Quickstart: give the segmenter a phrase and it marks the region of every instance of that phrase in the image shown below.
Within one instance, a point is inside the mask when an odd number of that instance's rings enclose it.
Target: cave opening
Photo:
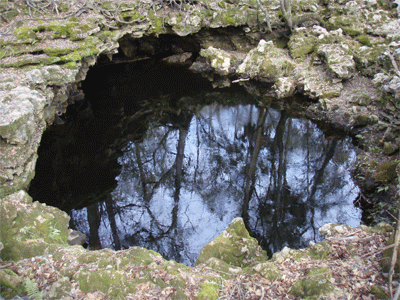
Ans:
[[[82,83],[85,99],[69,105],[66,113],[44,133],[39,150],[35,177],[28,192],[34,199],[62,209],[71,216],[70,227],[86,234],[89,249],[109,248],[120,249],[138,245],[157,251],[167,258],[193,266],[202,247],[222,232],[235,217],[242,217],[249,231],[270,254],[288,246],[292,248],[305,247],[309,241],[320,241],[318,228],[326,223],[333,222],[358,226],[362,213],[354,205],[359,192],[350,172],[357,157],[351,138],[322,131],[318,125],[302,117],[296,109],[299,99],[278,101],[266,96],[269,86],[265,84],[240,82],[224,88],[214,88],[220,78],[211,75],[210,70],[191,70],[190,66],[199,59],[200,44],[195,37],[183,38],[165,35],[140,39],[123,38],[120,42],[120,51],[110,59],[102,55]]]

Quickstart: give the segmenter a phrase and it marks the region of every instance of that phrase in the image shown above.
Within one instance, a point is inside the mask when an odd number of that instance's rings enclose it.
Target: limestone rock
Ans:
[[[69,245],[85,245],[86,235],[79,231],[74,230],[70,230],[68,237],[68,241],[67,239]]]
[[[178,54],[167,57],[163,59],[166,62],[170,64],[185,64],[189,62],[190,62],[190,58],[192,57],[192,53],[188,52],[186,52],[184,53]]]
[[[313,269],[308,272],[306,278],[302,279],[297,282],[291,287],[290,294],[303,298],[308,297],[312,297],[327,296],[333,299],[337,299],[344,294],[329,281],[332,277],[332,271],[328,268],[319,268],[317,269]]]
[[[276,47],[272,41],[266,41],[261,39],[257,47],[249,52],[243,62],[239,66],[235,72],[242,78],[257,78],[262,81],[271,82],[275,82],[277,78],[291,76],[295,67],[295,62],[290,57],[287,51]]]
[[[314,48],[317,41],[317,37],[309,33],[307,29],[303,27],[304,28],[299,28],[295,30],[295,31],[290,37],[288,44],[289,50],[290,48],[290,53],[293,58],[301,58],[305,56],[314,51]],[[317,26],[321,29],[322,27]],[[326,28],[325,31],[327,33]],[[323,34],[322,32],[319,34]],[[316,27],[315,30],[316,32]]]
[[[25,290],[24,283],[23,279],[14,272],[12,270],[6,269],[0,269],[0,287],[1,299],[10,299],[14,297],[15,296],[23,294]]]
[[[285,246],[280,252],[275,252],[272,257],[272,260],[278,263],[279,264],[283,262],[288,258],[291,256],[291,249]]]
[[[343,89],[343,85],[341,80],[337,81],[332,80],[326,72],[320,66],[314,67],[310,67],[307,60],[303,63],[298,65],[295,70],[296,74],[295,76],[297,83],[298,87],[302,90],[302,93],[312,98],[326,98],[328,99],[340,96]]]
[[[275,94],[276,98],[280,99],[285,98],[292,96],[295,92],[295,88],[296,88],[295,82],[291,79],[287,77],[281,77],[283,78],[278,78],[272,88],[274,89]]]
[[[17,260],[52,253],[55,249],[61,245],[66,245],[68,233],[67,231],[69,219],[68,215],[56,208],[48,206],[36,202],[32,203],[31,197],[24,191],[20,191],[6,197],[0,201],[0,239],[4,246],[0,254],[1,259],[6,260]]]
[[[282,273],[278,268],[276,263],[270,262],[263,262],[265,263],[260,263],[253,267],[252,270],[256,272],[268,280],[273,281],[281,279],[282,275]]]
[[[400,100],[400,77],[396,76],[392,76],[394,77],[386,84],[382,87],[382,91],[386,94],[394,95],[393,96],[394,98],[398,100]]]
[[[336,44],[323,44],[318,47],[317,53],[324,58],[328,68],[335,76],[341,79],[349,79],[354,76],[356,70],[355,67],[355,62],[352,55],[350,54],[348,46],[344,44],[340,45]]]
[[[64,297],[66,297],[66,291],[70,291],[72,285],[69,278],[67,277],[63,277],[52,283],[52,284],[49,291],[48,291],[46,295],[46,299],[52,299],[56,300],[60,299],[69,300],[69,299]]]
[[[380,26],[373,30],[373,34],[384,36],[389,39],[394,40],[399,40],[400,38],[400,33],[398,29],[399,27],[400,29],[400,21],[399,19],[395,19],[388,22],[383,22]]]
[[[207,49],[201,49],[200,54],[203,57],[207,59],[211,66],[215,71],[218,75],[224,76],[228,75],[234,72],[234,67],[238,62],[236,56],[226,51],[212,47],[208,47]]]
[[[196,265],[202,264],[213,257],[217,258],[232,266],[245,267],[258,261],[264,261],[268,259],[266,252],[259,247],[257,241],[249,235],[242,218],[235,218],[224,232],[208,244],[203,247],[197,260]]]
[[[330,223],[324,225],[319,229],[319,233],[326,238],[332,236],[336,234],[343,234],[347,232],[349,227],[349,225],[345,225]]]
[[[28,72],[26,76],[28,83],[33,85],[42,84],[56,86],[61,86],[75,81],[75,77],[79,71],[75,69],[60,68],[62,67],[54,65],[53,66],[49,66],[38,69],[34,69]]]

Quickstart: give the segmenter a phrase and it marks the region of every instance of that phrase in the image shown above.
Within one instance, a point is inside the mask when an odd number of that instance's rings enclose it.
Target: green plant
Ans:
[[[39,291],[38,284],[28,278],[26,278],[25,283],[25,287],[28,297],[33,298],[36,300],[43,300],[43,292],[41,291]]]
[[[377,192],[379,193],[383,192],[387,192],[389,188],[389,186],[380,186],[379,188],[378,186]]]

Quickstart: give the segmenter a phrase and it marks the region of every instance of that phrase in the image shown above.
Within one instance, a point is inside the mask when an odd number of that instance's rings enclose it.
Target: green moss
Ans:
[[[18,295],[20,295],[25,294],[25,290],[24,283],[22,279],[22,278],[12,271],[8,269],[0,269],[0,296],[6,299],[10,299]]]
[[[262,63],[259,68],[259,75],[266,78],[274,78],[278,75],[278,71],[277,67],[273,62],[271,59],[265,59]]]
[[[4,249],[0,253],[1,258],[5,260],[16,260],[44,254],[45,252],[52,253],[55,249],[61,245],[67,245],[68,231],[68,223],[69,219],[66,214],[53,207],[45,206],[36,202],[31,205],[28,214],[26,211],[22,212],[11,202],[5,198],[0,202],[0,215],[1,241],[4,245]],[[25,192],[18,192],[18,194],[9,196],[12,200],[16,197],[29,197]]]
[[[164,19],[160,17],[156,16],[152,10],[150,10],[148,15],[150,19],[152,22],[152,31],[156,33],[160,33],[164,31],[164,25],[167,21],[167,19]]]
[[[260,263],[255,266],[250,270],[254,271],[262,276],[268,280],[273,281],[278,280],[282,277],[282,273],[278,268],[276,264],[277,263],[270,262],[266,262],[264,263]]]
[[[150,264],[154,262],[153,256],[154,257],[161,257],[161,255],[156,252],[140,247],[131,247],[130,249],[122,253],[118,254],[121,255],[120,268],[125,268],[129,266],[149,265]]]
[[[323,241],[314,245],[311,249],[309,253],[310,258],[319,260],[322,259],[327,259],[332,251],[331,247],[325,242],[327,241]]]
[[[100,40],[104,42],[108,40],[115,35],[112,31],[102,31],[100,32],[96,35]]]
[[[340,91],[324,91],[320,97],[321,98],[331,99],[332,98],[338,97],[342,94],[341,93]]]
[[[234,18],[227,12],[223,18],[223,22],[226,24],[232,25],[236,24],[236,22],[235,18]]]
[[[372,45],[370,39],[371,38],[367,35],[363,34],[364,35],[361,35],[356,38],[358,42],[359,41],[361,44],[371,47]]]
[[[251,265],[260,261],[264,261],[268,259],[266,252],[259,247],[257,241],[249,235],[241,218],[236,218],[224,232],[210,243],[203,247],[197,260],[196,265],[207,262],[211,258],[216,258],[221,260],[228,264],[238,267],[246,267]]]
[[[79,283],[81,291],[85,293],[89,292],[100,291],[104,293],[112,299],[117,299],[125,297],[127,293],[133,293],[135,290],[135,288],[129,284],[127,284],[127,280],[125,276],[118,271],[104,270],[98,270],[100,271],[89,272],[85,271],[79,272],[74,276]]]
[[[396,169],[398,165],[398,164],[397,160],[393,161],[386,162],[377,166],[376,169],[375,173],[373,175],[374,180],[381,183],[390,183],[394,182],[397,178],[397,173]]]
[[[24,42],[32,42],[39,39],[34,30],[33,29],[28,27],[22,26],[14,31],[13,33],[16,37]]]
[[[328,294],[334,290],[334,285],[328,281],[332,276],[332,271],[328,268],[320,268],[314,269],[309,271],[307,275],[304,279],[300,280],[293,285],[290,290],[290,294],[299,297],[303,297],[301,298],[307,297],[320,296]]]
[[[171,296],[171,300],[186,300],[188,299],[184,292],[183,291],[183,290],[178,288],[177,290],[176,288]]]
[[[293,58],[301,58],[305,56],[314,51],[317,40],[317,37],[313,36],[296,35],[292,35],[288,44],[289,50],[290,48],[290,53]]]
[[[389,295],[387,294],[381,286],[376,285],[372,285],[370,288],[370,293],[378,299],[389,299]]]
[[[205,282],[200,285],[200,291],[196,299],[199,300],[214,300],[218,299],[219,296],[217,290],[215,290],[219,287],[214,284]]]
[[[79,66],[77,62],[73,61],[74,62],[69,62],[62,65],[64,67],[71,69],[77,69]]]
[[[74,50],[67,48],[45,48],[47,49],[43,49],[44,53],[45,53],[50,56],[63,56],[68,54]]]
[[[15,17],[19,15],[19,14],[18,10],[14,9],[9,9],[11,10],[8,10],[4,12],[2,12],[2,19],[7,23],[11,22]]]
[[[220,8],[225,9],[226,5],[225,1],[220,1],[219,0],[218,5]]]
[[[129,21],[134,20],[139,18],[140,16],[139,12],[138,12],[134,10],[129,10],[131,11],[126,11],[121,13],[121,16],[124,21]]]
[[[73,22],[69,22],[69,23],[62,25],[55,23],[44,25],[40,25],[33,29],[37,32],[53,32],[53,36],[52,37],[53,39],[64,38],[70,37],[72,33],[72,28],[78,26],[79,24],[80,23]]]
[[[78,257],[77,260],[78,262],[86,264],[93,263],[98,263],[98,267],[100,268],[104,268],[105,267],[111,263],[110,260],[112,254],[112,250],[108,249],[103,249],[105,250],[87,252]]]

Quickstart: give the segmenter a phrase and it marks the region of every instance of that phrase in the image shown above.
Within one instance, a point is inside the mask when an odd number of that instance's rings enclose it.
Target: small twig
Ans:
[[[359,257],[363,258],[374,255],[375,254],[382,252],[386,250],[394,247],[394,244],[387,246],[383,248],[376,250],[374,252],[363,254],[365,255],[363,255]]]
[[[234,80],[231,82],[234,83],[245,81],[249,81],[251,79],[249,78],[242,78]]]
[[[392,283],[394,271],[397,259],[397,254],[399,246],[400,240],[400,222],[397,222],[396,231],[394,241],[394,247],[392,255],[392,260],[390,265],[389,276],[389,288],[390,296],[393,300],[393,294]],[[399,214],[398,219],[400,219],[400,208],[398,214]]]

